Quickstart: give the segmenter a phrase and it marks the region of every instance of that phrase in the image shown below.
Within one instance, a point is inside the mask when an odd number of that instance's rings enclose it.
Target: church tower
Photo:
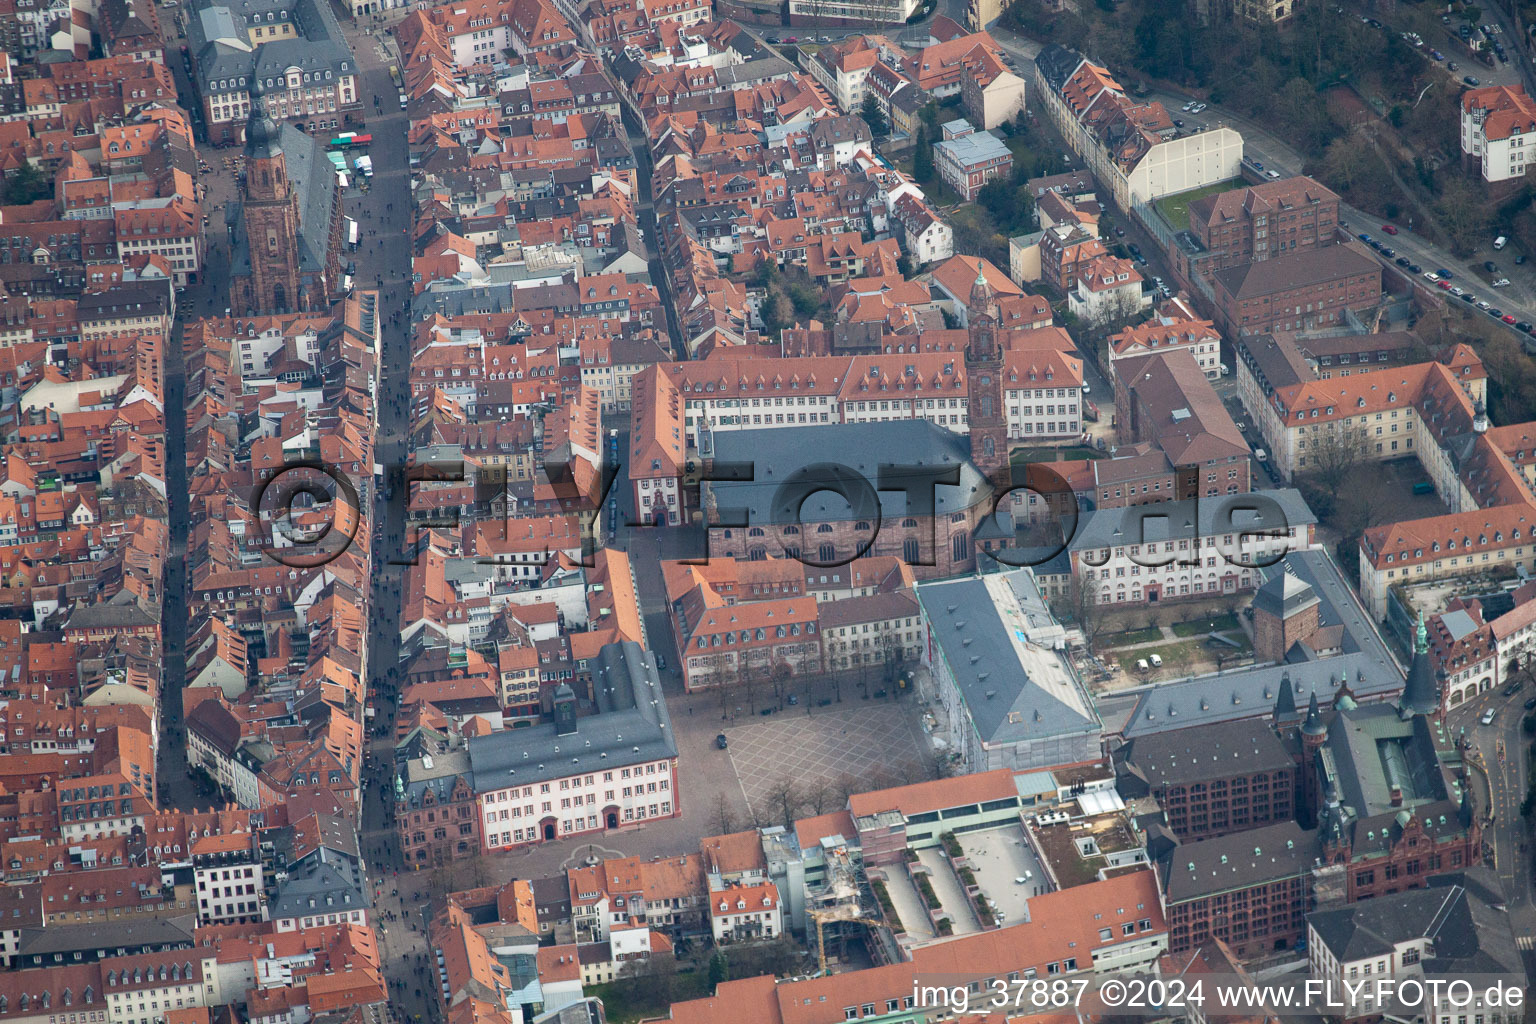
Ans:
[[[1440,697],[1439,688],[1428,651],[1427,631],[1422,610],[1417,621],[1412,659],[1407,679],[1398,705],[1401,718],[1405,719],[1416,716],[1438,716],[1440,709]]]
[[[997,335],[999,319],[995,300],[986,281],[982,263],[978,259],[978,276],[971,290],[967,306],[967,345],[965,359],[968,381],[968,419],[971,461],[991,480],[999,495],[1011,488],[1011,478],[1002,374],[1003,362]]]
[[[251,91],[251,117],[248,124],[245,155],[246,177],[242,214],[250,251],[251,275],[246,314],[288,313],[304,308],[300,271],[298,196],[291,187],[277,123],[266,113],[259,86]]]

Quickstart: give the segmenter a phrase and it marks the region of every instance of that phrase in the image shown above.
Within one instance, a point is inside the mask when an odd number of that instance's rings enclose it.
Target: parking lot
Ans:
[[[790,784],[800,808],[797,814],[816,813],[815,803],[826,813],[842,805],[842,782],[848,782],[854,793],[907,781],[908,771],[915,782],[929,759],[927,742],[916,722],[916,713],[910,702],[873,704],[816,710],[812,715],[793,707],[773,716],[743,718],[725,728],[731,762],[752,813],[767,821],[783,818],[781,796],[786,783]]]

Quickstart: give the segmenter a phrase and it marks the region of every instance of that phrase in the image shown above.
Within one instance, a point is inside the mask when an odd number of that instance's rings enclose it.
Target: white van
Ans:
[[[1149,671],[1149,665],[1147,659],[1138,659],[1136,666],[1138,671],[1143,672]]]
[[[1150,661],[1153,668],[1160,668],[1163,664],[1163,659],[1157,654],[1150,655]]]
[[[1496,250],[1501,250],[1507,245],[1507,237],[1501,235],[1494,240],[1493,247]]]

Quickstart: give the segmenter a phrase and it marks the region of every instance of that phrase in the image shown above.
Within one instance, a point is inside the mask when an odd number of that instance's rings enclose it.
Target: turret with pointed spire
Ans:
[[[1299,715],[1295,699],[1294,689],[1288,672],[1283,672],[1281,678],[1274,711],[1274,720],[1276,727],[1282,729],[1294,726]]]
[[[1315,689],[1311,695],[1305,720],[1301,730],[1304,737],[1313,738],[1319,738],[1326,735],[1326,726],[1320,713],[1319,702]]]
[[[1415,636],[1413,656],[1406,683],[1398,706],[1401,717],[1407,718],[1419,715],[1436,715],[1440,709],[1439,692],[1428,651],[1427,629],[1422,611],[1419,615]]]

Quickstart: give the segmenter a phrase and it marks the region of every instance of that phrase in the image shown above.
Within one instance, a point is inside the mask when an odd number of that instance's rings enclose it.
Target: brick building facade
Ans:
[[[1209,254],[1201,268],[1207,272],[1248,264],[1334,244],[1337,239],[1339,196],[1309,177],[1299,176],[1199,198],[1189,205],[1190,231]]]
[[[1291,821],[1295,814],[1300,765],[1265,721],[1248,719],[1142,736],[1129,743],[1118,760],[1118,786],[1124,796],[1154,796],[1167,818],[1169,828],[1183,840],[1205,839]]]
[[[1375,306],[1382,297],[1382,269],[1375,260],[1347,244],[1298,251],[1259,262],[1237,265],[1211,275],[1218,323],[1227,335],[1278,330],[1311,330],[1335,327],[1345,322],[1345,310],[1363,310]]]

